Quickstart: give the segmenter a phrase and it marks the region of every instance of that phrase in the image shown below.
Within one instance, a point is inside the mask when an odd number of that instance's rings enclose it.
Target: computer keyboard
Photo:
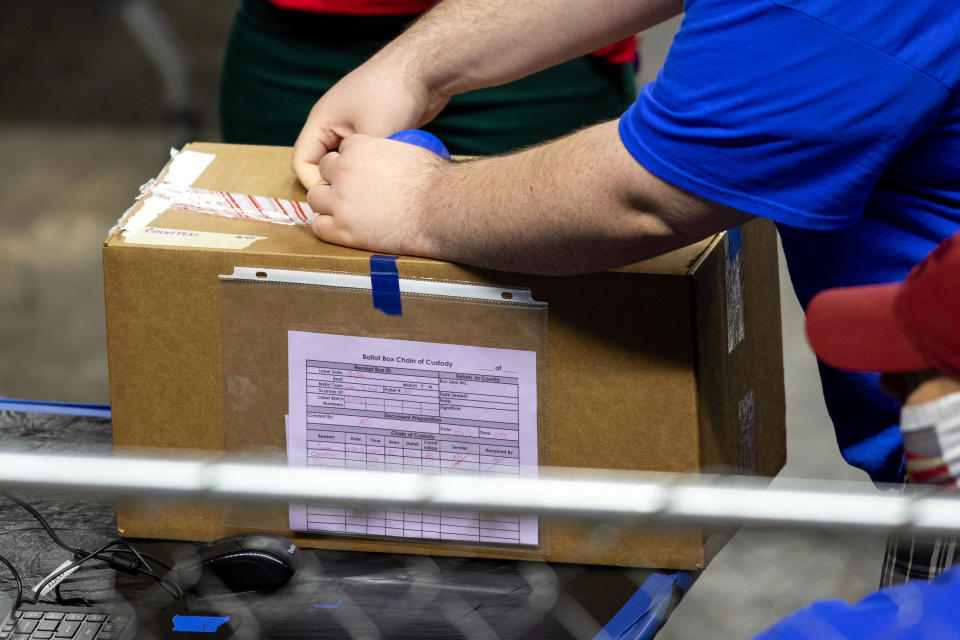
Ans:
[[[130,615],[114,615],[105,608],[62,606],[41,603],[36,605],[24,604],[10,616],[5,619],[0,629],[0,640],[125,640],[133,636]]]

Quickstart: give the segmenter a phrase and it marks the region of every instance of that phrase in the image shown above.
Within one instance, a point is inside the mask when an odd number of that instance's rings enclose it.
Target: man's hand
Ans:
[[[432,152],[407,143],[355,134],[344,138],[339,152],[327,152],[319,162],[319,175],[326,183],[315,184],[308,193],[308,201],[317,215],[312,224],[314,232],[325,241],[384,253],[429,255],[433,246],[427,234],[429,205],[426,199],[430,184],[447,162]]]
[[[322,97],[312,109],[294,147],[292,163],[296,176],[308,191],[322,179],[317,167],[327,153],[335,151],[348,136],[357,133],[385,137],[399,130],[416,127],[430,121],[446,104],[450,97],[432,91],[410,74],[404,74],[401,64],[389,61],[387,54],[370,61],[349,74]]]
[[[330,185],[316,185],[307,196],[318,215],[312,228],[325,241],[381,252],[426,256],[492,269],[547,274],[573,274],[602,270],[646,259],[748,221],[750,216],[693,195],[652,175],[628,153],[620,140],[615,120],[519,153],[467,162],[448,163],[429,151],[405,143],[359,135],[346,137],[339,153],[325,154],[318,170]]]

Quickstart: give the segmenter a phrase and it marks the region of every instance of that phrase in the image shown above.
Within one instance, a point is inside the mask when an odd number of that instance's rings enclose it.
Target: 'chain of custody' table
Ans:
[[[516,377],[309,360],[305,371],[307,391],[307,465],[425,474],[520,475],[518,397],[518,381]],[[307,506],[308,530],[354,534],[493,543],[520,543],[518,516],[482,516],[478,513],[423,510],[419,509],[387,510],[350,509],[313,504]]]

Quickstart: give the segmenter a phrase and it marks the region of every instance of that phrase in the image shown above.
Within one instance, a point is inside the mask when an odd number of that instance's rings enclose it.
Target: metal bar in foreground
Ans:
[[[822,481],[780,481],[769,487],[766,480],[748,477],[616,472],[539,468],[539,477],[498,478],[452,475],[428,475],[291,467],[285,465],[163,458],[60,456],[0,452],[0,489],[34,488],[111,496],[226,501],[320,501],[351,504],[375,504],[508,513],[533,513],[601,522],[612,520],[675,526],[719,526],[796,527],[822,529],[845,527],[884,533],[896,531],[960,532],[960,499],[944,494],[883,492]]]

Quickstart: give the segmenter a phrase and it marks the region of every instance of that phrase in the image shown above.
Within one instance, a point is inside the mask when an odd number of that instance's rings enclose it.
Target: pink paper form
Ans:
[[[290,407],[287,439],[288,461],[293,466],[312,466],[437,475],[462,475],[508,477],[537,475],[537,419],[536,352],[292,331],[288,333]],[[537,516],[492,516],[478,513],[416,509],[290,504],[290,528],[294,530],[441,541],[529,545],[538,545]]]

